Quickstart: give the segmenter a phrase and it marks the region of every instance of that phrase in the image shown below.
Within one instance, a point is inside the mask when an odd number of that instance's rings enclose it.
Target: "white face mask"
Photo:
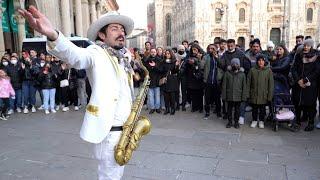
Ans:
[[[6,61],[1,63],[5,66],[9,65],[8,64],[8,62]]]
[[[166,63],[170,63],[172,61],[170,59],[166,59],[165,61]]]
[[[17,60],[11,60],[11,62],[10,60],[11,64],[15,65],[16,63],[17,65]]]
[[[40,66],[42,67],[46,64],[44,62],[39,64],[41,65]]]

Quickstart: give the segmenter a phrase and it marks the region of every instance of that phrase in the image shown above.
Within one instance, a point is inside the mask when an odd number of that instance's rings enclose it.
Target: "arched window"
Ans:
[[[239,22],[241,23],[245,22],[245,9],[243,8],[242,7],[239,11]]]
[[[172,27],[171,29],[172,21],[171,16],[168,14],[167,14],[165,19],[166,31],[166,44],[167,46],[171,46],[171,37]]]
[[[237,42],[237,43],[241,48],[245,48],[245,38],[243,37],[238,37]]]
[[[274,42],[275,46],[276,45],[280,44],[281,32],[280,28],[272,28],[270,32],[270,41]]]
[[[308,23],[312,23],[313,17],[313,9],[312,8],[308,8],[307,11],[307,21]]]
[[[216,8],[215,11],[215,21],[216,23],[220,23],[222,19],[222,17],[223,11],[222,13],[223,10],[219,8]]]

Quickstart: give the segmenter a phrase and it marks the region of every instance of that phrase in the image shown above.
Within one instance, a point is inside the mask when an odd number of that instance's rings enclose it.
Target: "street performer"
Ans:
[[[27,21],[32,28],[47,37],[47,51],[51,54],[66,62],[76,69],[86,69],[92,88],[92,93],[90,101],[87,107],[80,133],[80,137],[86,141],[95,144],[95,157],[99,160],[98,171],[99,180],[117,180],[122,178],[124,167],[117,164],[114,157],[114,149],[120,138],[123,124],[127,119],[131,110],[133,96],[132,75],[134,73],[130,65],[130,51],[125,48],[125,37],[132,32],[134,25],[133,20],[116,12],[109,12],[103,15],[90,26],[87,33],[90,40],[96,43],[86,48],[78,47],[68,40],[61,32],[56,30],[46,16],[34,7],[30,6],[28,10],[20,9],[19,12]]]

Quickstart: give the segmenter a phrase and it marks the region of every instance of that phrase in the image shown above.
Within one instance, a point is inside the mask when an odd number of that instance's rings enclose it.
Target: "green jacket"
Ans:
[[[234,72],[229,70],[225,72],[222,83],[222,99],[226,101],[238,102],[247,100],[246,76],[242,69],[242,71]]]
[[[211,58],[209,54],[205,55],[203,59],[204,63],[204,76],[203,80],[206,84],[207,82],[208,76],[210,72]],[[223,75],[224,73],[222,69],[218,68],[219,67],[218,63],[219,63],[217,59],[216,58],[217,65],[216,63],[217,67],[216,66],[217,70],[217,83],[220,84],[223,78]]]
[[[267,104],[267,103],[272,101],[274,88],[274,81],[272,72],[270,68],[268,67],[262,68],[264,69],[259,69],[258,67],[254,67],[252,68],[251,68],[248,74],[247,80],[247,84],[248,92],[249,102],[253,104],[259,104],[259,105],[263,104]]]

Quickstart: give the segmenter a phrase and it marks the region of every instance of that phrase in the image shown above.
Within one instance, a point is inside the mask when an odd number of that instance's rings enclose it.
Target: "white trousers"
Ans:
[[[95,145],[95,151],[94,149],[96,159],[99,161],[98,170],[98,174],[99,180],[120,180],[123,175],[124,167],[117,164],[114,157],[114,150],[115,146],[118,142],[121,135],[122,131],[110,131],[110,132],[106,138],[100,143]]]

